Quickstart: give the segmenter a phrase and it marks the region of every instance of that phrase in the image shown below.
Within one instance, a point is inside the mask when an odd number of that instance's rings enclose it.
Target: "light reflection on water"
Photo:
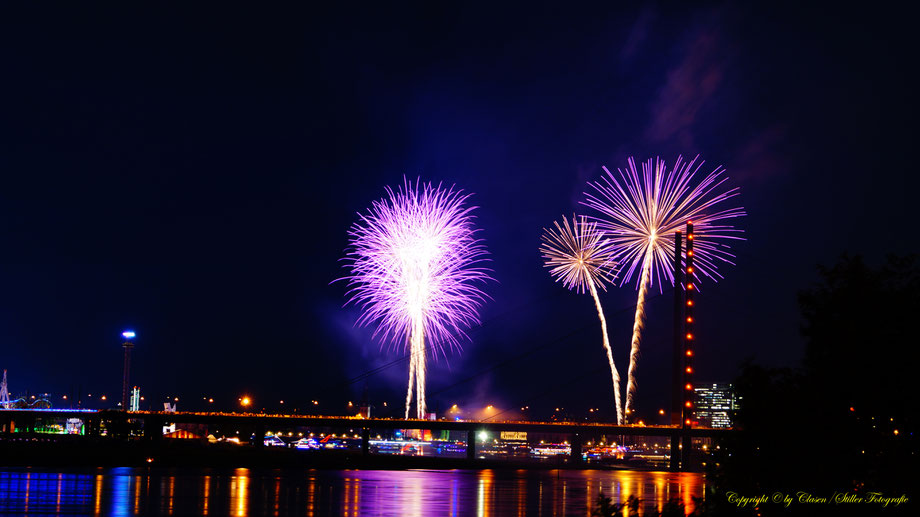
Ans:
[[[705,480],[701,474],[633,471],[519,470],[419,470],[393,471],[353,470],[342,471],[178,469],[134,468],[80,469],[21,469],[0,469],[0,513],[40,514],[147,515],[233,515],[239,517],[254,515],[416,515],[548,515],[590,514],[600,492],[622,503],[632,494],[640,499],[644,511],[659,510],[669,499],[678,498],[689,510],[693,508],[692,497],[704,494]]]

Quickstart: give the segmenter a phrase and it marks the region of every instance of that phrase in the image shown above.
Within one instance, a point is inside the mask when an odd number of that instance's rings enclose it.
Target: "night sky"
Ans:
[[[358,311],[345,303],[342,261],[349,227],[370,203],[407,178],[452,184],[471,193],[496,282],[464,349],[429,370],[429,407],[531,404],[540,416],[560,405],[576,413],[598,406],[613,417],[609,377],[592,300],[552,282],[537,251],[542,227],[577,210],[587,181],[601,178],[601,166],[622,167],[628,158],[703,156],[709,169],[724,164],[749,216],[740,221],[748,240],[736,245],[737,267],[723,267],[724,281],[704,283],[698,302],[698,381],[731,381],[745,357],[772,366],[794,366],[803,354],[796,292],[817,282],[816,263],[831,264],[846,250],[877,264],[887,253],[917,252],[914,179],[916,33],[904,13],[805,7],[793,4],[630,7],[622,10],[482,4],[370,10],[352,2],[337,10],[238,10],[224,6],[175,8],[52,6],[0,10],[0,368],[8,369],[12,392],[121,396],[122,329],[137,330],[132,376],[150,403],[178,395],[180,409],[196,409],[205,395],[229,409],[242,393],[251,394],[258,408],[300,407],[317,398],[328,413],[339,413],[367,387],[372,403],[402,406],[408,369],[399,352],[371,339],[371,329],[355,327]],[[668,406],[672,291],[653,286],[640,366],[637,408],[646,415]],[[635,298],[634,284],[602,293],[618,367],[625,374]]]

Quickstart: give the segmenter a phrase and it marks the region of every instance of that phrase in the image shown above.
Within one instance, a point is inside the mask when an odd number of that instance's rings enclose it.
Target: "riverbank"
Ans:
[[[5,466],[110,467],[132,467],[151,466],[164,467],[265,468],[350,469],[394,470],[413,469],[517,469],[662,470],[645,466],[616,466],[564,461],[544,461],[486,458],[469,459],[464,457],[416,456],[373,454],[364,455],[359,451],[337,450],[302,450],[280,447],[257,447],[227,443],[211,443],[189,440],[124,440],[80,437],[72,440],[48,440],[36,439],[0,440],[0,463]]]

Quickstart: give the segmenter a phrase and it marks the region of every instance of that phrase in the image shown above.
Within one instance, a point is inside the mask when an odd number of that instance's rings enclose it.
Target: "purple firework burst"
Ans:
[[[374,335],[394,344],[407,344],[411,354],[408,406],[411,398],[413,382],[417,382],[419,418],[424,417],[424,379],[426,350],[431,348],[446,355],[444,345],[460,348],[458,336],[465,336],[465,329],[478,322],[478,309],[487,297],[479,286],[492,278],[483,266],[487,252],[473,225],[472,207],[465,206],[470,194],[426,183],[405,181],[396,191],[388,187],[386,197],[373,203],[371,207],[349,231],[350,245],[345,257],[350,273],[345,279],[349,282],[348,300],[362,309],[359,325],[377,324]]]

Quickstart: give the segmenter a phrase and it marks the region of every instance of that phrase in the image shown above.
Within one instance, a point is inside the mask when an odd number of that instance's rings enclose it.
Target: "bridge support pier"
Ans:
[[[366,457],[369,455],[369,449],[370,429],[366,427],[362,429],[361,438],[361,447],[362,455]]]
[[[147,415],[143,418],[144,436],[145,440],[161,440],[163,436],[163,426],[164,422],[161,417],[153,415]]]
[[[21,432],[31,433],[35,433],[36,421],[36,417],[30,415],[23,418],[21,424],[17,427],[20,427],[22,431]]]
[[[477,454],[476,449],[476,434],[474,430],[469,430],[467,433],[467,445],[466,454],[468,459],[475,459]]]
[[[680,445],[680,437],[679,433],[674,433],[670,435],[670,453],[669,470],[676,472],[680,470],[680,458],[681,454]]]
[[[681,470],[686,471],[692,469],[695,462],[692,446],[692,438],[689,432],[682,435],[681,464]]]
[[[89,436],[94,436],[98,435],[99,429],[99,417],[89,417],[84,420],[84,435]]]
[[[265,443],[265,439],[266,429],[264,424],[257,424],[252,431],[254,432],[253,439],[253,445],[258,449],[264,448]]]
[[[573,433],[570,439],[571,443],[570,458],[570,462],[573,464],[578,464],[582,463],[583,459],[582,453],[583,451],[582,444],[582,440],[581,436],[577,433]]]

